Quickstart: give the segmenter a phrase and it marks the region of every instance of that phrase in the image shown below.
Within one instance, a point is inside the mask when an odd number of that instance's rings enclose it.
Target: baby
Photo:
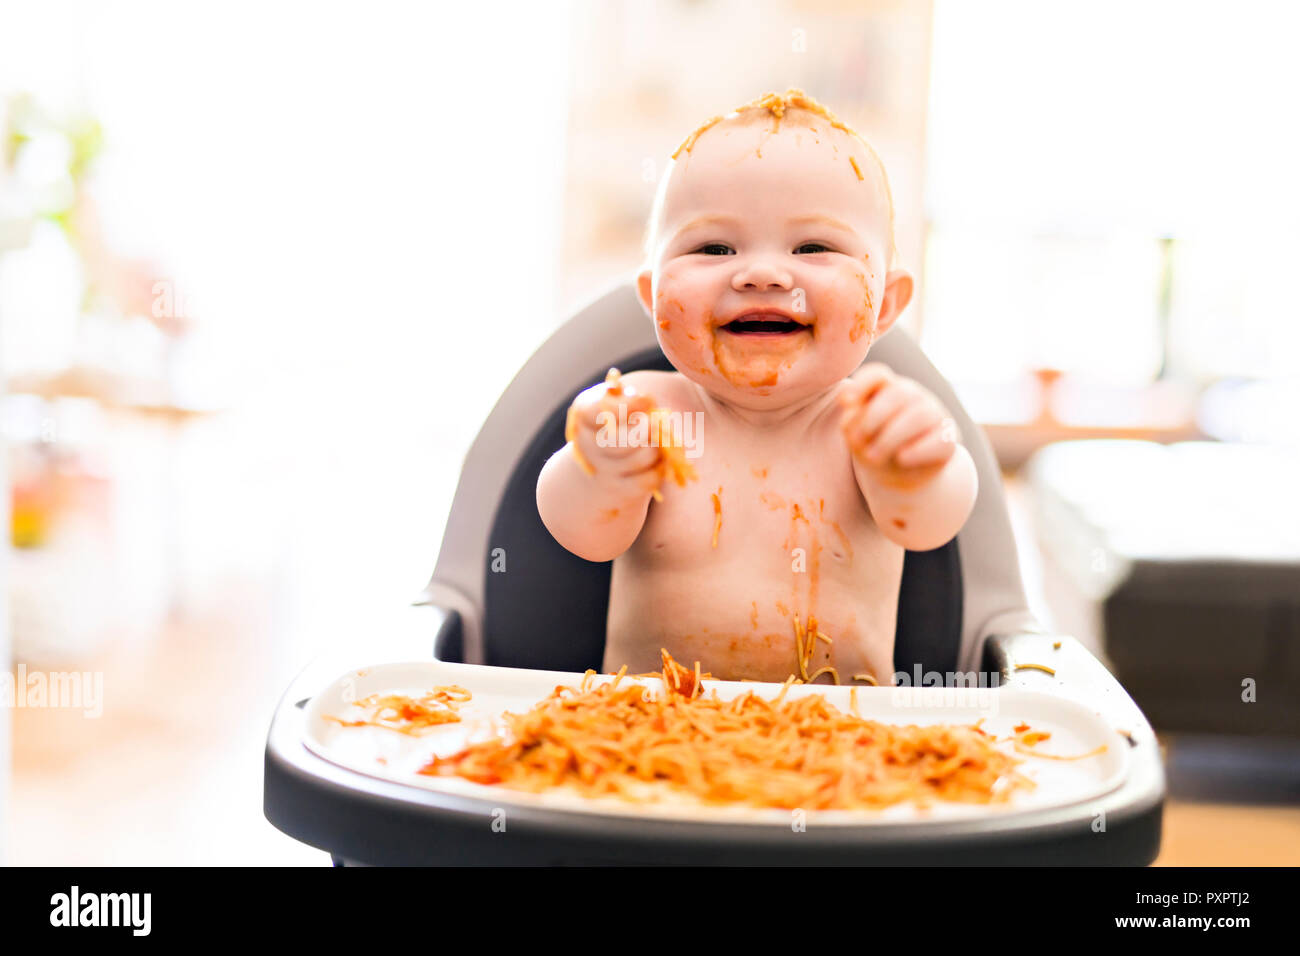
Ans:
[[[536,488],[540,517],[559,544],[587,561],[613,561],[604,669],[646,672],[660,668],[660,648],[720,679],[886,684],[893,680],[894,631],[904,551],[936,549],[954,537],[969,515],[978,489],[975,468],[941,402],[921,386],[863,358],[906,308],[914,288],[910,274],[894,266],[893,206],[885,170],[867,143],[805,94],[794,90],[769,95],[699,128],[676,152],[657,193],[638,293],[674,372],[636,371],[584,390],[570,409],[570,442],[546,463]],[[694,482],[665,481],[667,457],[682,450],[610,435],[636,436],[604,425],[655,409],[700,422]]]

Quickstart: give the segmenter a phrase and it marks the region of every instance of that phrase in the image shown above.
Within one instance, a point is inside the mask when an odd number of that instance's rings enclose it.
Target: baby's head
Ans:
[[[645,265],[638,279],[639,298],[656,322],[660,345],[675,368],[719,398],[752,410],[778,408],[818,394],[851,373],[911,299],[912,278],[894,267],[893,204],[885,171],[871,146],[804,93],[791,89],[783,96],[771,94],[702,126],[681,145],[660,182],[648,230]]]

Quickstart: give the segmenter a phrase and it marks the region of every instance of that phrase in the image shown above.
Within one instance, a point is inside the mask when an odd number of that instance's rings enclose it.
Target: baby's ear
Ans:
[[[648,269],[643,271],[638,275],[636,284],[638,297],[648,316],[653,318],[654,313],[652,301],[652,271]]]
[[[887,273],[885,289],[878,313],[876,329],[877,339],[887,331],[910,302],[914,289],[914,280],[906,270],[894,270]]]

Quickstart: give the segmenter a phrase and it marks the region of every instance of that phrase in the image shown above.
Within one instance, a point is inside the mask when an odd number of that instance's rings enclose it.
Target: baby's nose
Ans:
[[[789,273],[768,263],[759,261],[751,263],[737,272],[733,279],[733,288],[738,291],[751,290],[761,291],[775,289],[789,290],[792,286],[792,279]]]

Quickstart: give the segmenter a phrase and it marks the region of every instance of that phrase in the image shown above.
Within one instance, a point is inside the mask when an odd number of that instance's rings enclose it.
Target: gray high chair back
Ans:
[[[542,465],[563,444],[564,414],[577,392],[602,379],[609,367],[670,369],[631,284],[620,284],[572,317],[528,360],[496,405],[466,457],[432,579],[409,613],[420,617],[375,625],[378,639],[316,660],[289,688],[272,723],[266,751],[264,809],[269,821],[291,836],[330,852],[336,861],[378,864],[611,862],[616,863],[1149,863],[1158,853],[1165,784],[1154,734],[1140,711],[1105,668],[1073,638],[1046,634],[1028,611],[1000,475],[989,445],[946,383],[906,333],[891,330],[869,355],[932,390],[950,410],[979,471],[980,490],[971,516],[956,539],[938,550],[906,553],[898,609],[895,667],[913,682],[952,684],[973,673],[995,674],[1001,686],[1020,686],[1079,698],[1131,736],[1130,774],[1118,789],[1087,804],[940,824],[811,828],[792,841],[772,827],[661,821],[523,808],[511,811],[510,840],[493,839],[491,802],[369,778],[330,763],[303,748],[304,706],[348,668],[388,661],[429,659],[561,671],[600,669],[603,651],[611,566],[578,559],[553,541],[537,514],[534,489]],[[1018,669],[1018,662],[1050,660],[1057,673]]]

